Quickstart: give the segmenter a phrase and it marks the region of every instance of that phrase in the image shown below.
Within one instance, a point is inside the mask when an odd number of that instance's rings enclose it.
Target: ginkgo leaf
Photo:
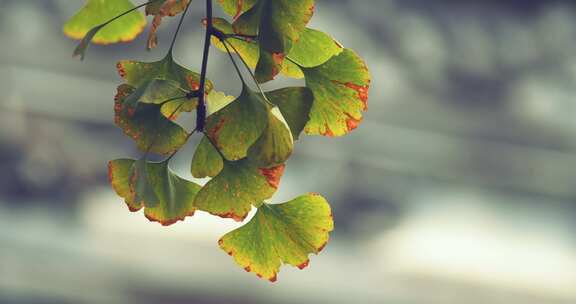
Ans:
[[[234,161],[239,160],[246,157],[248,149],[257,141],[266,127],[268,118],[266,105],[261,95],[244,86],[241,95],[234,101],[216,113],[207,118],[206,127],[206,134],[216,146],[226,159]]]
[[[225,13],[231,16],[235,19],[239,17],[243,13],[253,7],[258,0],[218,0],[218,2],[222,8]]]
[[[196,149],[191,165],[191,172],[194,177],[199,178],[213,177],[219,174],[222,170],[224,166],[224,162],[222,158],[214,146],[212,145],[207,137],[203,137]]]
[[[362,119],[362,112],[367,110],[368,93],[370,84],[370,74],[364,61],[353,51],[345,48],[344,51],[318,67],[310,68],[303,68],[306,79],[307,87],[311,89],[314,95],[314,102],[310,114],[310,120],[305,128],[306,133],[311,135],[342,136],[357,128]]]
[[[110,23],[106,27],[101,26],[110,20],[125,12],[135,8],[135,6],[128,0],[88,0],[84,6],[72,17],[68,20],[64,26],[64,33],[68,36],[74,39],[83,39],[89,32],[91,37],[86,37],[86,41],[82,41],[82,45],[86,45],[91,41],[98,44],[105,44],[130,41],[142,32],[146,24],[146,20],[140,12],[134,11],[127,14]]]
[[[220,247],[235,259],[236,263],[249,272],[253,272],[258,276],[273,282],[277,280],[277,275],[282,264],[288,264],[303,269],[309,265],[309,255],[320,253],[329,240],[329,234],[334,226],[330,206],[324,198],[316,194],[309,194],[297,198],[289,202],[277,205],[263,204],[252,219],[242,227],[227,234],[219,240]]]
[[[157,33],[160,26],[164,17],[170,16],[174,16],[184,11],[189,4],[191,0],[164,0],[160,1],[157,1],[146,6],[146,15],[154,15],[148,38],[147,49],[151,49],[157,47]]]
[[[248,154],[248,158],[261,168],[274,167],[285,163],[292,153],[294,146],[294,140],[290,128],[281,113],[278,107],[274,107],[268,111],[268,123],[266,128],[256,143],[249,148]]]
[[[195,203],[198,209],[225,218],[231,218],[237,221],[243,221],[250,211],[253,205],[258,206],[262,201],[270,198],[276,191],[279,185],[281,177],[284,171],[284,164],[273,168],[260,168],[246,158],[242,160],[233,162],[229,161],[224,161],[224,166],[220,173],[207,183],[198,194],[196,198]]]
[[[139,149],[144,152],[151,151],[149,152],[165,155],[170,154],[176,151],[185,144],[189,134],[181,127],[172,121],[163,114],[161,110],[162,105],[140,103],[134,108],[125,106],[125,100],[133,93],[135,89],[129,85],[125,84],[118,87],[118,91],[115,100],[115,123],[119,127],[129,136],[135,141]]]
[[[109,162],[109,178],[112,186],[119,196],[123,197],[130,210],[134,212],[144,208],[144,214],[149,220],[158,222],[165,226],[171,225],[179,221],[184,220],[185,217],[193,215],[196,209],[194,206],[194,200],[201,187],[196,184],[179,177],[170,170],[167,161],[159,163],[148,163],[139,165],[140,170],[135,170],[134,167],[138,162],[130,159],[120,159]],[[134,176],[134,172],[141,172],[145,168],[147,183],[157,199],[157,202],[147,201],[152,196],[139,194],[139,200],[136,200],[135,186],[134,182],[140,179],[138,176]]]
[[[265,93],[267,97],[274,105],[278,106],[289,127],[292,132],[293,139],[298,139],[309,119],[309,115],[314,99],[313,93],[307,87],[289,87]]]

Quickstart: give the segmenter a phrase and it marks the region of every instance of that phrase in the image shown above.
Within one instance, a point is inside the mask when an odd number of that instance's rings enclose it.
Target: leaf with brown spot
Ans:
[[[276,205],[264,204],[258,208],[256,215],[245,225],[227,234],[220,239],[219,244],[222,249],[234,258],[237,263],[247,271],[255,273],[259,277],[275,282],[279,271],[282,264],[288,264],[303,269],[309,265],[309,255],[319,253],[325,246],[329,238],[329,234],[333,229],[333,221],[330,206],[324,198],[315,194],[309,194],[297,198],[287,203]]]

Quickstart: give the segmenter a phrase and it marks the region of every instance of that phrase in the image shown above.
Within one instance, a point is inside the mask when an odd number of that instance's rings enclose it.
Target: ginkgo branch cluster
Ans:
[[[332,212],[327,201],[319,194],[305,194],[283,204],[266,203],[278,189],[288,160],[294,151],[294,145],[301,135],[343,136],[358,127],[367,108],[370,75],[364,61],[353,51],[344,47],[328,34],[307,27],[315,9],[315,0],[217,0],[221,8],[228,18],[213,17],[212,0],[206,0],[205,35],[201,72],[197,74],[178,64],[173,55],[173,49],[192,0],[155,0],[136,6],[128,0],[88,0],[83,8],[64,25],[64,32],[70,37],[81,40],[74,53],[83,59],[90,43],[104,44],[130,41],[144,30],[147,18],[137,10],[145,7],[145,14],[153,16],[148,37],[147,49],[157,47],[158,29],[166,17],[180,16],[168,53],[157,61],[147,62],[124,60],[117,63],[117,69],[122,80],[114,100],[115,124],[131,137],[142,154],[139,159],[118,159],[109,162],[109,177],[113,188],[133,213],[142,210],[148,219],[169,226],[199,211],[243,222],[253,208],[257,208],[255,215],[243,226],[223,236],[219,241],[219,246],[246,270],[274,282],[281,265],[288,264],[302,269],[308,266],[310,253],[318,254],[324,247],[333,228]],[[242,91],[238,97],[229,96],[216,90],[208,77],[208,60],[212,46],[226,53],[238,75]],[[202,186],[173,172],[168,164],[195,133],[201,138],[191,159],[190,173],[197,179],[210,179]],[[305,79],[305,86],[288,87],[265,92],[260,85],[279,77]],[[196,125],[188,129],[176,122],[177,117],[194,112],[196,116]],[[163,156],[164,161],[154,162],[149,159],[151,154]],[[251,78],[251,84],[244,79],[242,69],[247,70]]]

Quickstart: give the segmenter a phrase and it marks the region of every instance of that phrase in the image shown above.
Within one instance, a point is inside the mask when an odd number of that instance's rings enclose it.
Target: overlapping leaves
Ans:
[[[293,154],[295,141],[305,132],[310,135],[343,136],[359,125],[367,108],[370,75],[365,63],[355,52],[342,46],[328,34],[307,27],[314,12],[314,0],[217,0],[224,12],[232,17],[232,22],[219,18],[213,18],[212,42],[222,51],[236,53],[247,68],[251,69],[258,91],[251,90],[242,77],[242,91],[237,98],[215,91],[212,82],[175,62],[172,56],[172,44],[166,57],[156,62],[125,60],[118,63],[117,69],[124,82],[118,87],[115,102],[115,123],[132,138],[143,155],[140,159],[120,159],[109,162],[109,174],[111,185],[132,212],[142,210],[147,218],[165,225],[171,225],[198,211],[243,222],[253,209],[257,209],[253,218],[242,227],[223,236],[219,242],[221,248],[234,257],[235,261],[246,270],[274,282],[283,263],[303,269],[309,264],[309,255],[319,253],[327,243],[333,224],[330,207],[324,198],[315,194],[304,195],[284,204],[275,205],[267,203],[278,189],[289,157]],[[133,39],[146,26],[144,16],[135,10],[144,6],[146,14],[153,16],[147,47],[151,49],[157,45],[157,31],[165,17],[180,15],[182,22],[191,0],[157,0],[136,7],[127,0],[88,0],[85,6],[65,25],[65,32],[71,37],[82,40],[74,54],[84,57],[89,42],[112,43]],[[205,185],[201,186],[174,173],[169,167],[170,161],[196,131],[202,131],[202,136],[191,159],[190,173],[196,178],[211,178]],[[197,108],[199,100],[205,100],[207,109],[205,125],[189,131],[175,121],[178,117]],[[306,87],[288,87],[263,93],[259,84],[274,80],[278,75],[305,79]],[[165,156],[164,161],[156,162],[149,161],[150,154]],[[204,88],[199,87],[206,79]]]

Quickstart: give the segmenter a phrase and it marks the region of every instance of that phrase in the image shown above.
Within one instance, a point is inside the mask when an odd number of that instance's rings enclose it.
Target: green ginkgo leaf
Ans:
[[[144,152],[150,152],[158,154],[167,155],[176,151],[184,145],[188,137],[188,133],[182,127],[175,123],[163,114],[161,109],[162,105],[139,103],[135,108],[124,104],[127,98],[136,90],[129,85],[125,84],[118,87],[118,91],[115,100],[115,123],[119,127],[129,136],[135,141],[139,149]]]
[[[357,128],[362,119],[362,112],[367,110],[368,93],[371,79],[367,66],[361,58],[353,51],[345,48],[344,51],[318,67],[310,68],[303,68],[306,79],[307,87],[311,89],[314,95],[314,102],[310,114],[310,120],[305,128],[306,133],[311,135],[342,136]]]
[[[74,39],[82,40],[80,44],[75,50],[74,55],[83,57],[90,42],[101,44],[106,44],[130,41],[143,31],[146,24],[146,20],[140,12],[136,11],[131,12],[109,23],[110,20],[136,7],[128,0],[88,0],[84,6],[72,17],[64,24],[64,33],[68,36]]]
[[[265,93],[267,97],[273,104],[279,107],[280,111],[285,119],[292,133],[293,139],[298,139],[309,119],[309,114],[313,103],[314,97],[310,89],[303,87],[289,87]]]
[[[258,208],[256,215],[244,226],[225,235],[219,240],[219,244],[222,249],[234,258],[237,263],[247,271],[255,273],[259,277],[275,282],[279,271],[282,264],[288,264],[303,269],[309,265],[309,254],[318,254],[325,246],[329,239],[329,235],[334,226],[330,206],[324,198],[315,194],[309,194],[297,198],[287,203],[276,205],[264,204]]]
[[[284,164],[273,168],[258,168],[258,166],[247,159],[233,162],[229,161],[224,161],[224,166],[220,173],[207,183],[198,194],[195,201],[195,205],[198,209],[223,218],[231,218],[237,221],[243,221],[250,211],[253,205],[257,206],[263,201],[272,197],[279,185],[284,169]]]
[[[291,155],[294,148],[294,140],[290,128],[278,107],[272,107],[268,113],[268,122],[266,128],[260,137],[249,149],[248,154],[248,158],[258,166],[264,168],[274,167],[285,163]]]
[[[234,101],[216,113],[207,118],[206,127],[206,134],[224,156],[228,160],[239,160],[245,158],[248,150],[259,138],[266,127],[268,118],[266,104],[261,95],[244,86],[241,95]]]
[[[224,163],[222,158],[214,146],[212,145],[207,137],[203,137],[198,145],[194,154],[193,159],[191,165],[191,172],[194,177],[199,178],[213,177],[219,174],[222,170],[224,166]]]
[[[169,169],[168,162],[139,164],[139,169],[134,169],[139,161],[128,159],[120,159],[109,162],[109,176],[111,184],[119,196],[123,197],[130,210],[134,212],[144,208],[144,214],[149,220],[157,222],[165,226],[171,225],[179,221],[184,220],[185,217],[193,215],[196,209],[194,206],[194,200],[201,187],[196,184],[179,177]],[[135,189],[139,188],[135,184],[140,178],[134,175],[134,172],[142,172],[146,172],[146,176],[148,187],[147,191],[153,191],[154,195],[136,195]],[[155,195],[157,202],[148,201],[148,199],[154,199]],[[145,170],[141,169],[145,166]]]

